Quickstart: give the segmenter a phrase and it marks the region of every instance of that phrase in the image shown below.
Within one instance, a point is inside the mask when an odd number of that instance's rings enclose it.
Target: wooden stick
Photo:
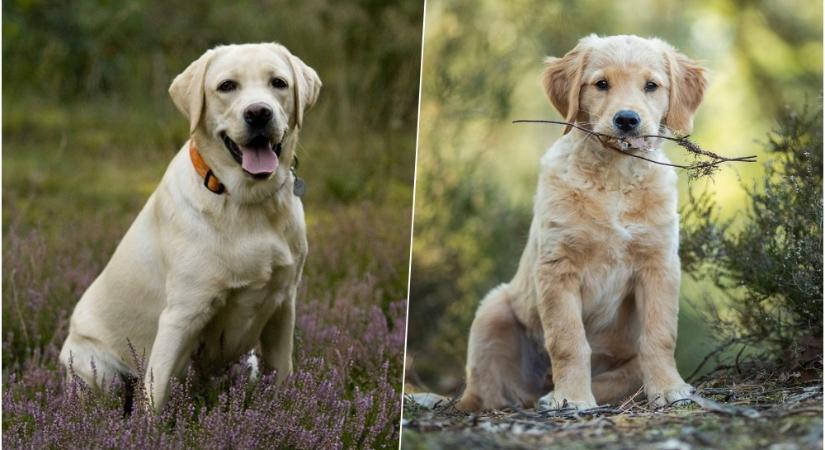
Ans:
[[[594,137],[605,147],[618,152],[624,155],[633,157],[657,164],[681,169],[694,172],[692,176],[710,175],[720,164],[728,162],[756,162],[756,155],[728,158],[706,150],[689,140],[687,136],[678,137],[659,135],[647,135],[633,136],[640,138],[659,138],[674,142],[696,156],[710,158],[712,161],[703,161],[688,165],[673,164],[655,160],[638,155],[608,144],[606,139],[613,139],[628,144],[628,137],[620,137],[593,131],[576,124],[562,121],[530,119],[519,119],[511,123],[538,123],[563,125],[573,127]]]

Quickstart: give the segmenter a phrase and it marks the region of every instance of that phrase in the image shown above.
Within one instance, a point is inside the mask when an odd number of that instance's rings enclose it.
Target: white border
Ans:
[[[403,366],[401,384],[401,408],[400,417],[398,425],[399,433],[398,449],[401,450],[403,435],[405,383],[406,377],[406,360],[409,331],[410,290],[412,271],[413,241],[415,222],[415,207],[417,180],[418,159],[420,150],[421,107],[423,91],[424,61],[425,38],[426,32],[427,0],[424,0],[422,15],[421,44],[418,101],[416,133],[415,160],[413,179],[413,186],[412,209],[410,229],[409,259],[408,264],[407,301],[405,323],[405,329],[403,359]]]

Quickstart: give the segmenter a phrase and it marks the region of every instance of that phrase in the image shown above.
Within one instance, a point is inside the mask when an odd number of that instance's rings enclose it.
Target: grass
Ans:
[[[395,448],[398,442],[411,204],[412,136],[399,131],[386,139],[411,155],[394,162],[394,174],[366,191],[349,190],[343,194],[325,166],[334,157],[324,149],[333,148],[344,153],[335,131],[309,127],[303,132],[301,175],[310,187],[305,201],[310,252],[299,292],[294,375],[278,389],[269,375],[252,381],[240,363],[218,376],[202,377],[192,369],[175,385],[170,403],[159,416],[145,414],[139,409],[126,418],[118,385],[106,393],[91,392],[79,383],[68,383],[56,357],[67,334],[68,317],[83,291],[103,268],[119,240],[148,197],[177,148],[185,141],[186,124],[168,105],[138,105],[125,109],[125,102],[112,99],[70,104],[25,99],[4,104],[3,215],[3,445],[9,448]],[[367,151],[360,148],[348,165],[366,165]],[[377,139],[367,144],[377,153],[388,143]],[[410,174],[402,176],[405,163]]]

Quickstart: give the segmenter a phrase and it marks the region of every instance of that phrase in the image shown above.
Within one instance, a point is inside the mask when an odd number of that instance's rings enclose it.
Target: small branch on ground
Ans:
[[[736,406],[731,404],[723,404],[704,397],[698,394],[693,394],[688,398],[705,410],[724,415],[737,415],[752,418],[758,418],[761,416],[759,412],[752,408]]]
[[[524,119],[515,121],[511,123],[538,123],[563,125],[575,128],[598,140],[603,146],[627,156],[633,157],[657,164],[686,170],[691,178],[696,178],[712,175],[722,163],[731,162],[756,162],[756,155],[730,158],[722,156],[710,151],[703,149],[697,144],[689,140],[689,136],[646,135],[622,137],[593,131],[576,124],[562,121]],[[682,165],[655,160],[630,152],[634,150],[641,151],[650,151],[654,148],[645,140],[649,138],[662,139],[674,142],[697,158],[705,158],[709,160],[699,161],[689,165]],[[611,141],[619,145],[614,145]]]

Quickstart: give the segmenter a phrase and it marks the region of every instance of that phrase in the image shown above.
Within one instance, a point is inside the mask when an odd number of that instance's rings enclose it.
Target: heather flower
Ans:
[[[106,239],[114,245],[123,230],[108,230],[95,226],[72,228],[75,238],[65,244],[69,248],[49,248],[50,239],[35,232],[24,234],[12,226],[4,233],[3,310],[3,427],[2,445],[8,448],[327,448],[397,448],[401,401],[401,381],[406,303],[402,298],[405,291],[407,245],[402,238],[391,244],[375,241],[383,222],[375,217],[367,219],[360,212],[339,211],[334,220],[339,233],[327,232],[329,225],[320,221],[310,231],[311,253],[298,301],[294,374],[277,387],[273,373],[265,373],[253,381],[242,360],[217,376],[203,377],[192,364],[184,377],[172,383],[169,403],[159,415],[146,413],[142,382],[135,383],[134,407],[130,415],[124,415],[124,383],[115,379],[104,392],[91,389],[78,380],[69,381],[57,358],[68,327],[67,318],[76,301],[104,264],[113,246],[99,245],[89,250],[84,243]],[[145,355],[133,355],[136,360],[145,365]]]

